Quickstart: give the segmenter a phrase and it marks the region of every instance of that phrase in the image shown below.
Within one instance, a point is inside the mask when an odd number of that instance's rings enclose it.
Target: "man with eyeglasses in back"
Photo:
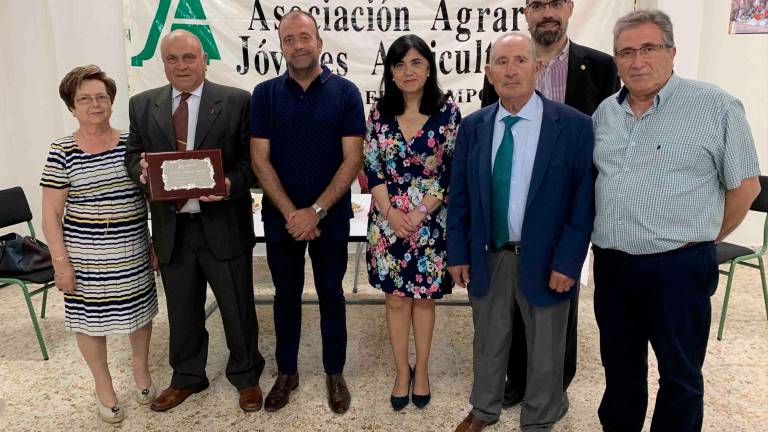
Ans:
[[[524,12],[530,34],[536,45],[537,54],[542,63],[541,75],[536,84],[536,89],[548,99],[568,105],[587,115],[592,115],[600,103],[619,89],[619,82],[615,65],[610,55],[575,43],[567,35],[569,20],[573,13],[574,3],[570,0],[534,1],[528,0]],[[527,355],[524,324],[520,314],[515,312],[512,343],[509,355],[503,407],[508,408],[518,404],[523,398],[526,388],[527,366]],[[574,296],[570,304],[566,342],[563,383],[566,390],[576,374],[577,350],[578,296]],[[483,107],[497,102],[498,95],[486,77],[480,103]]]
[[[710,298],[719,283],[715,243],[720,242],[739,225],[760,189],[758,160],[742,102],[715,86],[678,77],[672,70],[676,52],[670,18],[659,10],[638,10],[619,19],[614,28],[615,63],[625,87],[614,97],[604,100],[593,116],[595,136],[594,162],[598,172],[595,188],[596,216],[592,238],[594,254],[595,314],[600,333],[601,357],[607,383],[598,412],[604,431],[643,431],[648,396],[647,379],[649,341],[658,360],[659,386],[650,431],[700,432],[703,419],[703,381],[702,370],[710,328],[711,312]]]

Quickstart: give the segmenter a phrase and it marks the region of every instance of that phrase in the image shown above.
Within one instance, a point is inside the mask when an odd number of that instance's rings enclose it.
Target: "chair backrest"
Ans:
[[[15,187],[8,189],[0,190],[0,228],[2,228],[24,222],[29,223],[32,219],[32,214],[26,197],[21,187]]]
[[[765,255],[768,250],[768,176],[759,176],[759,180],[761,188],[760,192],[751,205],[750,210],[766,213],[763,229],[763,242],[761,247],[755,252],[761,255]]]
[[[759,180],[761,188],[760,192],[753,202],[750,209],[756,211],[768,213],[768,176],[759,176]]]

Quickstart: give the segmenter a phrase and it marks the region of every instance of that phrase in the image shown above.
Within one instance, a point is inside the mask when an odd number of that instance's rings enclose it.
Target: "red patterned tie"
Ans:
[[[188,128],[188,124],[189,112],[187,100],[191,95],[190,93],[182,93],[179,105],[173,114],[172,118],[177,151],[183,152],[187,150]],[[188,200],[186,199],[178,199],[176,202],[177,211],[181,210]]]

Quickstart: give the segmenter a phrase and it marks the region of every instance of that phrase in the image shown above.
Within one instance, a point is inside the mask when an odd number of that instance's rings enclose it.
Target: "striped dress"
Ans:
[[[72,135],[65,137],[52,143],[40,184],[44,187],[60,189],[68,188],[63,225],[64,242],[76,275],[76,288],[74,294],[65,294],[65,329],[93,336],[131,333],[148,323],[157,313],[157,295],[148,250],[147,212],[144,195],[128,176],[124,164],[126,133],[122,133],[115,149],[96,154],[84,153],[76,144]]]

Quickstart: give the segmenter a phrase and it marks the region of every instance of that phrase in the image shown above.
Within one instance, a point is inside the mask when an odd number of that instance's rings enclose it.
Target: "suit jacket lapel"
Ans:
[[[171,85],[161,88],[154,102],[154,110],[152,114],[153,118],[162,132],[165,139],[165,147],[167,147],[167,151],[176,151],[175,138],[172,121],[172,100]],[[154,146],[161,143],[152,143]],[[159,147],[157,150],[161,150]]]
[[[195,137],[194,149],[201,148],[213,124],[221,112],[221,98],[216,89],[210,82],[206,80],[202,92],[198,115]]]
[[[498,109],[498,103],[495,108],[487,110],[478,126],[477,133],[477,140],[478,150],[477,150],[480,191],[479,191],[482,210],[488,237],[490,238],[492,216],[491,212],[492,186],[492,146],[494,127],[494,122]]]
[[[551,155],[562,129],[558,122],[559,116],[553,103],[540,95],[543,103],[543,111],[541,128],[529,189],[526,202],[526,209],[529,204],[536,193],[546,172]]]
[[[585,96],[587,90],[588,80],[586,79],[589,72],[589,59],[585,56],[585,52],[580,45],[576,44],[571,41],[569,49],[568,68],[566,86],[566,93],[564,103],[570,106],[580,106]]]

